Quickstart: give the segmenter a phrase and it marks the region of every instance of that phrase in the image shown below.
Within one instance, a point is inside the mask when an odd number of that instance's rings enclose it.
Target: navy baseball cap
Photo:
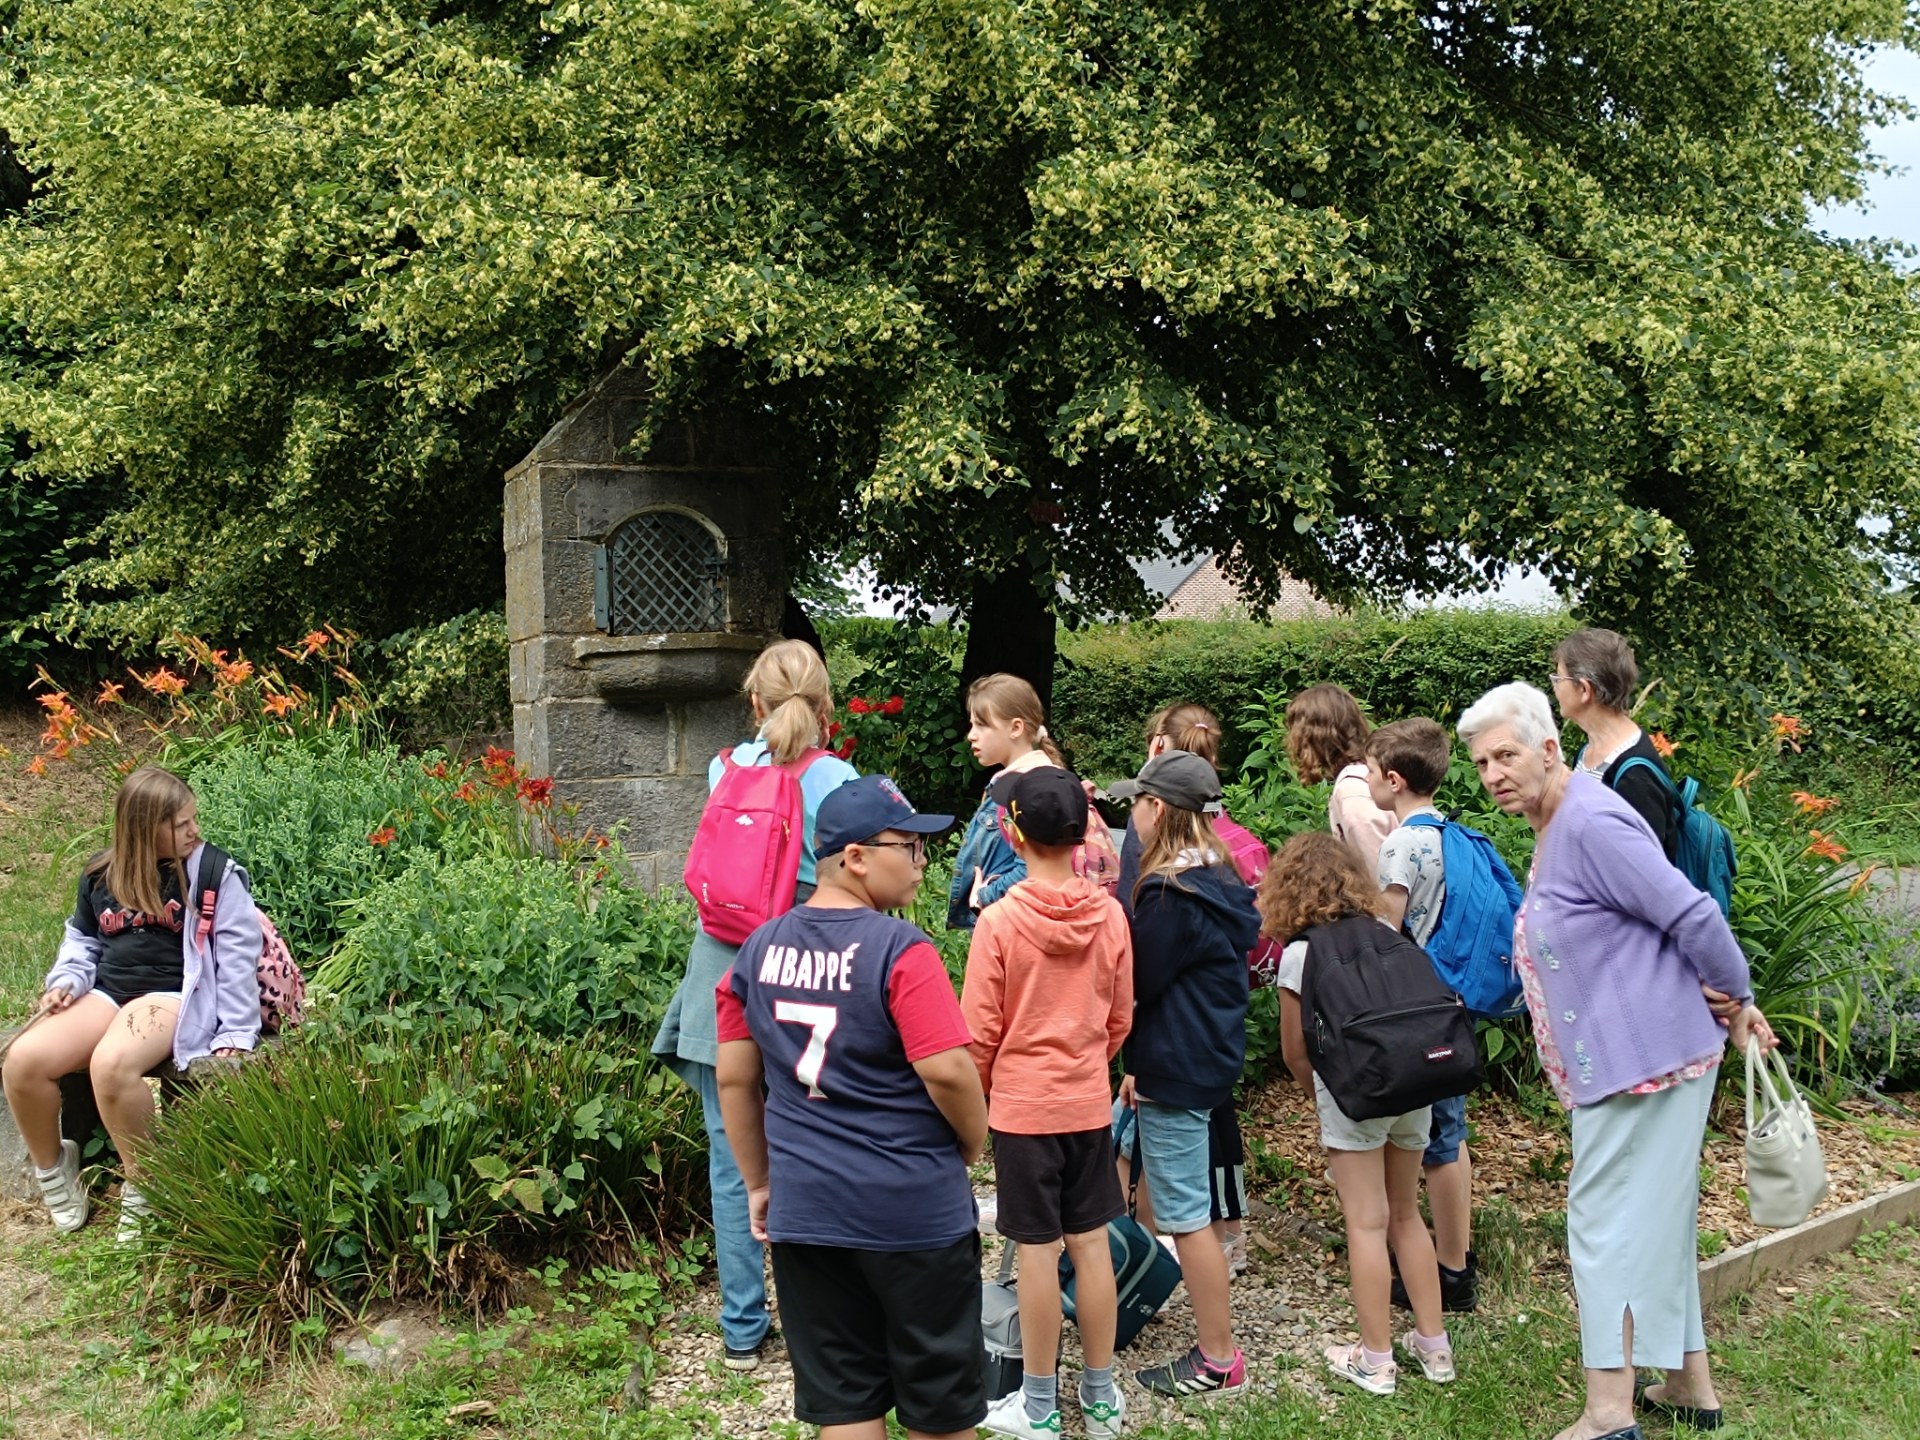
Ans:
[[[814,854],[817,860],[825,860],[852,845],[863,843],[888,830],[925,835],[935,835],[953,826],[955,816],[918,813],[891,777],[870,774],[847,782],[830,792],[820,805],[816,817]]]

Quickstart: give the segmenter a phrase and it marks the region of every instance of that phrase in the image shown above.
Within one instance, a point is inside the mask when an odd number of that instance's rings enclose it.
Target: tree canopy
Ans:
[[[1215,548],[1258,594],[1289,571],[1337,598],[1483,585],[1509,564],[1532,565],[1642,641],[1752,668],[1760,684],[1812,656],[1860,665],[1914,620],[1884,572],[1920,538],[1920,296],[1887,254],[1815,233],[1808,208],[1861,194],[1870,127],[1899,110],[1862,82],[1865,46],[1914,40],[1920,9],[1899,0],[1336,0],[1280,6],[1231,0],[566,0],[560,4],[149,0],[23,0],[24,81],[0,98],[0,120],[44,177],[33,203],[0,231],[0,310],[23,324],[36,355],[0,373],[0,417],[32,435],[38,472],[119,487],[102,552],[73,569],[66,622],[99,635],[285,627],[323,616],[389,628],[498,594],[498,478],[597,370],[624,357],[650,374],[657,419],[721,405],[770,416],[795,478],[788,505],[798,547],[871,557],[883,582],[926,602],[969,604],[981,583],[1030,574],[1068,617],[1144,603],[1126,556]]]

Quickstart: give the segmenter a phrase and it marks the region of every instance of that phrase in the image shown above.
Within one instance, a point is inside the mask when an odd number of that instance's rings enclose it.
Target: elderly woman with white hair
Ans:
[[[1538,837],[1526,897],[1515,923],[1514,950],[1543,1068],[1559,1101],[1571,1112],[1573,1162],[1568,1195],[1568,1241],[1580,1320],[1587,1393],[1584,1411],[1556,1440],[1640,1440],[1635,1407],[1702,1429],[1718,1428],[1722,1417],[1707,1361],[1697,1279],[1698,1165],[1717,1067],[1727,1040],[1743,1049],[1750,1033],[1771,1049],[1774,1034],[1753,1002],[1747,962],[1715,903],[1671,865],[1645,820],[1600,780],[1567,766],[1546,695],[1529,684],[1511,683],[1491,690],[1462,715],[1458,728],[1483,783],[1503,810],[1525,817]],[[1667,1373],[1659,1384],[1635,1385],[1635,1352]],[[1715,1012],[1704,990],[1737,997]]]

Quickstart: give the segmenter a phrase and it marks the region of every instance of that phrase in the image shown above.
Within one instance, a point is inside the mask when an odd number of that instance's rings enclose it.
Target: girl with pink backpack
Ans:
[[[723,751],[709,763],[710,797],[689,856],[687,880],[700,916],[686,970],[652,1045],[652,1052],[700,1094],[709,1142],[709,1172],[717,1265],[722,1296],[721,1327],[727,1369],[755,1369],[770,1328],[762,1249],[749,1227],[746,1191],[727,1140],[718,1097],[715,987],[732,968],[740,942],[761,921],[783,913],[814,890],[813,834],[818,807],[828,794],[858,774],[854,767],[820,747],[834,715],[829,676],[819,653],[802,640],[782,640],[762,651],[743,684],[758,729],[755,736]]]

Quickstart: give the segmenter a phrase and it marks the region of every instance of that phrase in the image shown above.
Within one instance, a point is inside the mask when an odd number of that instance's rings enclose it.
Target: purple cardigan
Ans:
[[[1595,1103],[1719,1051],[1727,1039],[1700,991],[1702,981],[1738,998],[1751,999],[1750,968],[1715,902],[1672,866],[1644,820],[1596,778],[1577,772],[1570,777],[1558,810],[1541,837],[1524,906],[1527,942],[1576,1106]]]
[[[231,860],[218,889],[210,954],[197,943],[198,912],[188,905],[182,932],[184,972],[181,1003],[174,1039],[174,1060],[179,1070],[216,1049],[252,1050],[258,1044],[261,1022],[257,970],[263,944],[263,933],[246,872]],[[76,930],[69,918],[54,967],[46,977],[43,988],[66,987],[77,1001],[94,987],[100,943]],[[185,862],[187,875],[197,880],[205,843],[196,846]]]

